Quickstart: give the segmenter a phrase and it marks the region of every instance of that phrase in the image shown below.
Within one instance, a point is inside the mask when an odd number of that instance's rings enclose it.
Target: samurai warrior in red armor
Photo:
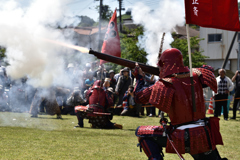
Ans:
[[[138,138],[140,146],[144,151],[150,160],[162,160],[163,158],[162,147],[166,147],[166,153],[177,153],[180,158],[183,159],[182,154],[189,153],[196,160],[220,160],[221,158],[216,147],[217,144],[223,145],[222,138],[219,129],[219,119],[214,117],[208,118],[205,117],[205,108],[203,94],[203,87],[209,86],[215,93],[217,90],[217,85],[215,77],[213,73],[210,69],[202,68],[193,68],[193,82],[195,93],[196,112],[193,111],[191,88],[190,72],[189,68],[184,66],[183,61],[182,54],[178,49],[172,48],[173,49],[168,49],[163,52],[159,60],[158,64],[160,72],[160,79],[153,85],[147,88],[143,87],[144,82],[141,75],[141,69],[137,64],[135,70],[135,75],[137,79],[137,84],[135,88],[135,99],[137,103],[144,103],[142,104],[150,103],[162,111],[168,114],[171,121],[170,125],[167,125],[167,119],[160,119],[162,126],[141,126],[137,128],[136,135]]]
[[[94,128],[111,128],[122,129],[122,125],[110,122],[112,118],[112,114],[110,111],[112,105],[113,107],[113,96],[111,92],[107,90],[105,91],[102,86],[102,82],[100,80],[96,80],[98,81],[95,81],[92,87],[88,90],[86,94],[86,98],[88,102],[88,106],[76,106],[75,109],[79,123],[79,127],[83,127],[84,126],[83,121],[84,118],[89,119],[89,123],[91,123],[91,127]]]

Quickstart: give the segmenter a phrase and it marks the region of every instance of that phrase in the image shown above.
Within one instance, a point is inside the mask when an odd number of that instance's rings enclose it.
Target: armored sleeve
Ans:
[[[202,84],[205,85],[209,86],[216,94],[217,92],[217,82],[215,77],[212,71],[207,70],[209,69],[199,68],[194,68],[193,71],[194,72],[198,75]]]
[[[141,75],[137,74],[136,76],[138,76],[135,88],[134,89],[134,95],[135,93],[134,99],[136,103],[139,103],[144,104],[149,103],[149,99],[151,94],[152,88],[153,87],[144,87],[144,84],[145,82]]]
[[[162,79],[156,82],[152,87],[152,91],[150,96],[149,103],[150,103],[162,111],[163,111],[167,113],[169,112],[172,102],[175,91],[172,87],[171,84],[171,79],[165,78],[167,79]]]
[[[149,103],[149,101],[151,94],[152,90],[152,86],[147,88],[146,88],[138,92],[135,92],[135,101],[136,103],[140,103],[144,104]]]

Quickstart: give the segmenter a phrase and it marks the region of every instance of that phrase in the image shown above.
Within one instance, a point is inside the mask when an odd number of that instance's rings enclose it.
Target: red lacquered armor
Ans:
[[[203,95],[202,84],[200,83],[200,79],[197,77],[199,76],[194,73],[193,72],[194,84],[195,96],[196,112],[193,112],[192,101],[191,89],[191,85],[190,78],[172,78],[172,83],[174,90],[174,94],[169,112],[168,113],[170,118],[173,125],[180,124],[193,121],[197,121],[197,120],[205,118],[205,111],[206,113]]]
[[[87,99],[89,102],[89,108],[93,109],[94,112],[105,112],[106,98],[106,93],[103,89],[102,86],[102,82],[100,80],[96,80],[98,81],[95,81],[92,87],[87,93]]]
[[[158,65],[160,68],[160,73],[159,77],[162,78],[166,77],[175,73],[188,72],[190,72],[189,71],[188,67],[184,66],[183,61],[182,55],[180,51],[179,50],[175,48],[171,48],[166,50],[162,53],[158,63]]]
[[[203,95],[203,86],[206,85],[210,87],[213,91],[217,92],[217,85],[215,77],[211,71],[207,69],[201,68],[194,68],[193,70],[194,91],[196,108],[196,112],[193,112],[192,102],[191,85],[189,69],[183,65],[182,56],[181,52],[176,49],[168,49],[162,53],[158,64],[160,68],[160,80],[150,87],[144,90],[135,93],[137,103],[150,103],[164,112],[168,113],[172,125],[178,125],[195,121],[205,118],[205,107]],[[221,133],[220,135],[217,119],[216,124],[210,119],[211,128],[218,128],[214,130],[216,131],[209,130],[208,126],[203,127],[189,128],[190,143],[190,153],[195,154],[202,153],[210,150],[208,143],[206,131],[213,136],[209,138],[212,145],[212,149],[215,149],[215,144],[222,144]],[[185,153],[184,132],[186,131],[182,130],[176,129],[170,135],[176,147],[180,153]],[[146,134],[151,135],[156,133],[161,135],[162,130],[161,128],[157,129],[156,126],[141,126],[137,134],[140,136]],[[167,145],[166,152],[171,153],[175,153],[174,149],[173,149],[168,140]]]

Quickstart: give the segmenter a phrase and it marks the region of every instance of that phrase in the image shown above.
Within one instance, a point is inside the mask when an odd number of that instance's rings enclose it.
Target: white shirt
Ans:
[[[227,81],[227,87],[230,93],[234,88],[234,85],[232,81],[229,77],[225,76],[224,79],[225,80]],[[217,84],[219,84],[221,80],[220,76],[219,76],[216,78]],[[214,90],[213,92],[213,96],[217,94],[219,93],[217,93],[215,94]]]

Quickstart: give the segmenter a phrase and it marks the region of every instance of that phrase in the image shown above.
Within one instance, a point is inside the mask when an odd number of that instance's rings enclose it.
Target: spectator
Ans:
[[[95,72],[96,81],[97,80],[101,80],[103,82],[105,78],[106,78],[108,73],[107,72],[104,67],[104,65],[100,65],[99,67]]]
[[[68,97],[66,102],[67,106],[64,107],[61,111],[62,114],[65,115],[69,114],[71,115],[75,115],[75,112],[74,107],[80,105],[85,105],[83,104],[87,105],[86,104],[85,100],[84,100],[82,95],[81,92],[78,87],[75,87],[73,91]]]
[[[151,76],[145,74],[145,72],[142,72],[142,74],[145,84],[144,82],[144,87],[148,87],[154,84],[155,83],[154,76],[155,75],[151,75]],[[141,114],[144,115],[144,108],[146,108],[147,114],[147,116],[152,117],[156,116],[156,114],[155,107],[149,104],[147,104],[151,106],[149,107],[142,107],[141,110]]]
[[[74,78],[73,76],[74,70],[74,64],[73,63],[69,63],[66,70],[67,75],[71,81],[69,82],[72,82]]]
[[[114,92],[116,87],[117,82],[115,78],[114,79],[115,73],[113,70],[110,70],[109,73],[110,83],[110,87],[114,88],[113,89]]]
[[[93,80],[94,76],[93,78],[93,72],[88,72],[88,79],[85,80],[85,88],[88,88],[92,86],[94,82],[94,78]]]
[[[57,96],[65,96],[65,95],[70,93],[70,90],[58,87],[50,87],[50,88],[43,90],[38,90],[35,94],[34,98],[31,105],[30,111],[31,117],[36,118],[38,117],[38,109],[42,101],[46,101],[45,103],[46,113],[52,115],[57,115],[57,119],[62,119],[61,114],[61,112],[57,102],[56,99]]]
[[[81,86],[82,84],[82,83],[79,78],[80,76],[81,78],[81,73],[73,63],[69,63],[66,69],[66,75],[68,78],[67,84],[65,84],[71,92],[73,91],[74,87]],[[68,97],[67,96],[69,95],[66,95],[62,96],[62,105],[63,107],[67,107],[67,102],[66,102]],[[43,111],[43,108],[45,104],[45,101],[43,101],[43,103],[41,105],[41,111]]]
[[[114,77],[117,83],[119,77],[121,76],[122,69],[121,71],[120,69],[120,72],[114,75]]]
[[[109,78],[105,78],[103,85],[103,89],[106,91],[110,86],[110,79]]]
[[[129,71],[128,67],[126,67],[122,70],[122,74],[119,78],[117,82],[115,93],[117,94],[119,99],[117,104],[117,108],[115,110],[115,114],[120,115],[120,114],[122,111],[122,107],[123,97],[125,93],[128,89],[128,87],[131,83],[132,81],[130,76],[129,78]]]
[[[85,70],[87,72],[91,70],[92,66],[90,63],[86,63]]]
[[[217,116],[221,115],[221,109],[223,105],[224,119],[224,120],[228,120],[228,116],[227,105],[228,96],[229,92],[233,90],[234,86],[230,78],[226,76],[225,77],[226,72],[225,69],[219,69],[218,74],[219,72],[219,76],[216,78],[217,82],[217,91],[216,96],[214,92],[213,91],[213,95],[215,100],[215,106],[214,117],[219,117]]]
[[[5,91],[4,90],[2,85],[0,85],[0,111],[11,111],[10,107],[8,103],[8,97]]]
[[[123,98],[123,106],[124,108],[122,112],[121,113],[122,116],[128,115],[129,116],[134,116],[138,115],[139,117],[139,114],[137,114],[136,109],[134,98],[134,92],[133,94],[134,87],[131,85],[130,85]]]
[[[90,71],[91,65],[88,63],[87,63],[83,72],[82,77],[82,88],[81,89],[82,93],[87,89],[90,87],[86,86],[85,82],[86,82],[87,79],[89,79],[89,72],[94,76],[93,74],[95,73],[91,72]]]
[[[113,88],[113,104],[115,105],[117,99],[117,95],[115,94],[115,90],[117,82],[117,80],[115,78],[115,72],[112,70],[110,70],[109,73],[110,83],[110,87]]]
[[[240,71],[236,71],[234,76],[232,78],[232,82],[235,82],[236,80],[235,94],[233,108],[233,117],[230,119],[236,119],[236,112],[240,96]]]

